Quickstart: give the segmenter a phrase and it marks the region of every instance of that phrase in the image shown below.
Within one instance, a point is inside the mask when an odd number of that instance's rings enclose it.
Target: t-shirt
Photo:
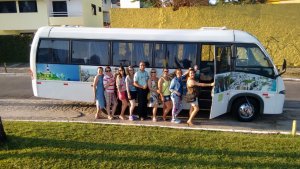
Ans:
[[[115,80],[113,75],[110,76],[106,75],[105,75],[103,79],[103,84],[104,86],[112,81],[114,82],[110,84],[105,90],[105,91],[109,93],[113,93],[115,89]]]
[[[149,78],[148,72],[144,71],[143,72],[139,70],[139,71],[134,74],[134,82],[136,82],[140,85],[143,86],[147,85],[147,82]]]
[[[131,77],[128,75],[126,77],[126,81],[128,85],[130,91],[136,91],[136,89],[134,85],[133,84],[133,80],[129,78]]]

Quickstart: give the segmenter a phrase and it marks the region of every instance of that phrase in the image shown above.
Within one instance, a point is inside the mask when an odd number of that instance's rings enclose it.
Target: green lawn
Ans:
[[[150,127],[121,126],[93,124],[65,123],[12,122],[5,121],[4,125],[9,141],[5,144],[1,144],[0,155],[0,168],[300,168],[300,141],[299,137],[293,137],[289,135],[264,135],[216,132],[206,131],[184,130]]]

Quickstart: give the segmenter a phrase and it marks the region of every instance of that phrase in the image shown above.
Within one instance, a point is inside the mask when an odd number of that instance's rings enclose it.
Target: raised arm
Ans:
[[[194,85],[200,86],[203,87],[214,86],[214,83],[210,83],[206,84],[207,83],[201,83],[194,81]]]

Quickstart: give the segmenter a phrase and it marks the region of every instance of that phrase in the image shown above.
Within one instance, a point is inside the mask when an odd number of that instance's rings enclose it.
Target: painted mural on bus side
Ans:
[[[53,64],[37,64],[37,79],[40,80],[49,80],[68,81],[78,81],[80,80],[79,75],[79,66],[77,65],[71,65]]]
[[[262,76],[240,72],[232,72],[230,73],[220,74],[215,77],[215,84],[214,93],[218,93],[229,90],[244,90],[263,91],[270,91],[275,92],[276,90],[276,80]]]

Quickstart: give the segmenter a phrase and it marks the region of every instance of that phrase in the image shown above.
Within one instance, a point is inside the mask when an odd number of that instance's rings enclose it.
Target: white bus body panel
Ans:
[[[79,82],[63,81],[59,81],[39,80],[37,86],[38,93],[37,94],[38,97],[48,98],[52,98],[66,100],[74,101],[93,102],[94,98],[92,83],[86,82]]]

